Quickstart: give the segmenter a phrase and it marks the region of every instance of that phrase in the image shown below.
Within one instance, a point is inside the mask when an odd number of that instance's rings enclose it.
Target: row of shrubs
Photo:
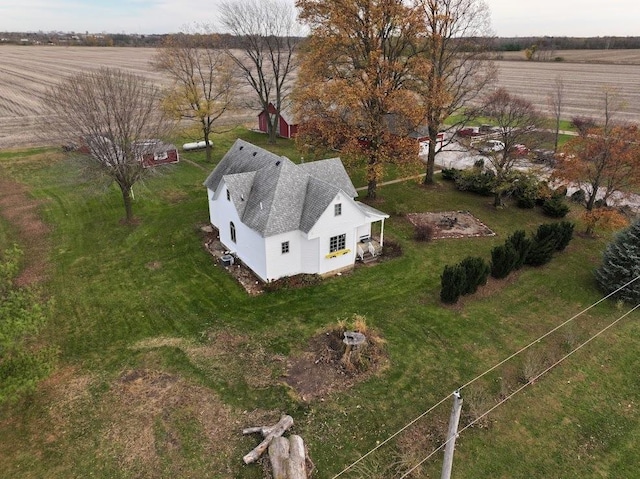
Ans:
[[[510,180],[511,188],[504,191],[502,195],[514,197],[519,208],[529,209],[540,205],[545,215],[555,218],[563,218],[570,211],[565,199],[567,191],[566,186],[554,190],[550,188],[546,182],[539,180],[536,176],[519,171],[512,171]],[[446,180],[454,181],[457,189],[461,191],[467,191],[486,196],[492,196],[496,183],[495,174],[492,170],[484,168],[483,160],[479,160],[473,169],[463,170],[454,168],[442,169],[442,177]]]
[[[549,262],[555,252],[564,250],[573,237],[574,224],[567,221],[556,223],[540,225],[535,234],[528,238],[524,230],[518,230],[508,237],[503,245],[492,248],[490,265],[480,257],[468,257],[454,266],[446,266],[441,276],[441,301],[450,304],[456,303],[460,296],[474,293],[478,287],[485,284],[489,274],[496,279],[506,278],[512,271],[520,269],[524,265],[537,267]]]

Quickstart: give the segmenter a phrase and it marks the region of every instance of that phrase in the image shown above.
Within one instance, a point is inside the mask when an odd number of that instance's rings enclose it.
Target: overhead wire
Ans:
[[[517,394],[530,385],[582,348],[611,328],[631,313],[640,308],[640,303],[582,343],[564,356],[538,374],[490,408],[457,432],[456,437],[474,425]],[[435,449],[427,456],[400,477],[402,479],[406,477],[454,439],[453,437],[448,439]]]
[[[332,479],[336,479],[345,473],[417,422],[446,401],[455,393],[472,384],[531,347],[547,337],[556,331],[611,297],[620,291],[629,286],[639,279],[639,275],[597,301],[554,328],[536,339],[498,363],[477,376],[443,398],[383,441],[378,444],[351,464],[332,477]],[[446,445],[446,442],[416,466],[417,467]],[[581,346],[567,355],[567,357],[585,344],[584,342]],[[628,314],[635,310],[639,306],[635,306]],[[612,325],[618,322],[622,318],[618,318]],[[495,406],[486,413],[488,414],[497,406]],[[504,401],[505,402],[512,396],[508,396]]]

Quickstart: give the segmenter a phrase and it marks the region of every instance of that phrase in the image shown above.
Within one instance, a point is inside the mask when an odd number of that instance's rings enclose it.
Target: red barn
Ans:
[[[284,138],[291,138],[295,137],[298,131],[298,123],[294,121],[292,114],[288,109],[283,109],[280,113],[279,123],[277,129],[277,135]],[[274,116],[277,112],[275,106],[270,102],[268,108],[262,111],[258,116],[258,127],[259,131],[266,133],[268,132],[268,122],[269,116]]]
[[[145,168],[168,164],[177,163],[179,160],[178,150],[174,145],[165,143],[159,140],[149,140],[142,143],[145,151],[142,155],[142,163]]]
[[[143,167],[147,168],[167,164],[177,163],[179,160],[178,150],[174,145],[166,143],[158,139],[147,139],[132,143],[132,147],[138,152],[137,155]],[[110,164],[111,155],[105,156],[100,153],[112,149],[112,142],[106,137],[98,135],[94,135],[81,140],[79,144],[69,144],[62,147],[67,151],[78,151],[84,154],[88,155],[92,154],[92,149],[96,152],[96,156],[102,157],[107,164]],[[122,161],[120,158],[114,161]]]

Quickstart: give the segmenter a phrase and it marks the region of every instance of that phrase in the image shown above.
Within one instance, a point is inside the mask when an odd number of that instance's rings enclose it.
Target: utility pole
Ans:
[[[458,425],[463,401],[460,394],[459,390],[456,390],[453,394],[453,398],[454,400],[451,412],[444,457],[441,479],[450,479],[453,461],[454,450],[455,448],[455,443],[458,433]]]

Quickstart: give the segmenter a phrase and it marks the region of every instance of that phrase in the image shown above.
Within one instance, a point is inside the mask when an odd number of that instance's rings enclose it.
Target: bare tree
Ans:
[[[102,68],[97,70],[68,77],[50,89],[45,97],[46,105],[57,118],[48,124],[61,141],[80,144],[80,152],[88,165],[117,183],[121,191],[126,213],[126,221],[131,223],[133,219],[132,203],[133,199],[132,187],[149,173],[150,169],[143,166],[143,155],[158,153],[159,143],[157,139],[166,135],[171,125],[163,116],[160,107],[161,94],[159,90],[142,77],[116,69]]]
[[[241,46],[240,51],[228,50],[228,53],[238,67],[244,79],[257,95],[259,106],[262,110],[267,110],[270,103],[275,107],[276,115],[268,115],[268,131],[270,144],[275,142],[280,114],[287,107],[292,75],[296,68],[296,52],[298,45],[300,32],[293,6],[284,0],[233,0],[222,3],[220,8],[223,26],[239,40]]]
[[[426,43],[424,54],[430,63],[430,70],[426,76],[422,77],[418,88],[421,93],[426,111],[425,119],[428,125],[429,141],[425,183],[433,183],[434,167],[437,151],[437,136],[446,119],[474,101],[495,76],[494,65],[487,59],[486,54],[493,39],[490,29],[490,12],[485,2],[481,0],[419,0],[424,13],[426,28],[424,36]],[[461,118],[459,122],[450,126],[449,131],[457,131],[465,120]]]
[[[560,126],[561,116],[563,112],[565,91],[563,78],[558,75],[555,79],[552,90],[548,95],[548,104],[555,122],[554,129],[555,138],[554,143],[554,153],[558,151],[558,146]]]
[[[234,65],[221,47],[219,37],[214,34],[181,33],[181,34],[167,36],[152,63],[156,69],[167,74],[173,82],[165,96],[163,104],[166,111],[177,119],[184,119],[198,123],[200,132],[204,139],[206,147],[206,160],[211,163],[211,149],[210,138],[216,121],[233,108],[235,96],[236,78],[234,74]]]
[[[509,94],[505,89],[499,89],[487,97],[484,103],[476,112],[480,116],[485,116],[498,126],[497,138],[502,142],[502,147],[487,152],[487,157],[495,173],[494,194],[494,206],[499,207],[503,205],[503,193],[511,189],[511,173],[524,159],[516,145],[525,143],[533,146],[540,134],[540,128],[543,124],[544,120],[542,116],[530,102],[520,97]]]

